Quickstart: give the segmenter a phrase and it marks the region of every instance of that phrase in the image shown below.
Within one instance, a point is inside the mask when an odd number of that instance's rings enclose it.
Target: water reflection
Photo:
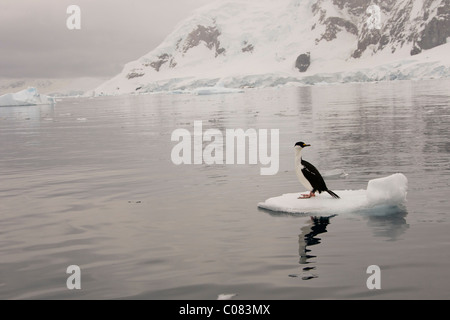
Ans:
[[[9,119],[20,120],[30,120],[30,122],[38,122],[42,120],[53,119],[55,113],[55,109],[54,105],[37,105],[35,106],[16,106],[0,107],[0,119],[11,120]]]
[[[330,216],[311,216],[309,223],[301,228],[301,232],[299,235],[299,264],[303,266],[301,276],[302,280],[307,280],[319,277],[318,275],[312,272],[317,267],[310,265],[316,261],[310,259],[313,259],[317,256],[310,254],[311,250],[310,247],[321,243],[321,238],[317,237],[317,235],[327,232],[326,228],[330,222],[330,219],[335,216],[335,214]],[[292,277],[296,277],[299,275],[289,275]]]
[[[409,225],[406,220],[407,212],[405,207],[397,207],[392,207],[386,208],[382,211],[380,211],[384,214],[377,214],[373,212],[367,212],[363,215],[367,221],[367,224],[373,232],[373,235],[376,237],[386,238],[387,241],[395,241],[399,240],[400,236],[404,234],[409,227]]]
[[[300,273],[296,274],[289,274],[289,277],[297,278],[299,277],[303,280],[309,280],[319,277],[316,272],[317,256],[312,253],[311,247],[322,243],[322,239],[318,235],[328,232],[327,227],[330,223],[330,219],[338,215],[336,213],[328,216],[311,216],[307,224],[300,228],[301,232],[298,236],[298,252],[299,258],[298,262],[301,267]],[[396,241],[409,229],[409,225],[405,219],[408,213],[406,207],[399,206],[386,207],[363,211],[356,214],[368,223],[367,224],[373,232],[374,237],[384,238],[387,241]],[[258,209],[272,216],[295,216],[304,217],[304,214],[297,214],[274,212],[264,209]]]

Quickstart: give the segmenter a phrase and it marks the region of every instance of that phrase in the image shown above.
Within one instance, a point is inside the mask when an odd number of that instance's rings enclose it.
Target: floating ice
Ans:
[[[29,88],[15,93],[11,93],[0,96],[0,106],[23,106],[42,105],[46,105],[50,104],[51,105],[55,104],[55,99],[46,95],[42,95],[37,92],[36,88],[31,87]]]
[[[390,176],[377,179],[369,180],[367,190],[333,190],[342,199],[335,199],[326,193],[318,194],[317,192],[316,197],[305,199],[298,199],[301,193],[292,193],[286,194],[276,197],[270,198],[263,202],[258,204],[259,208],[266,209],[272,211],[290,213],[319,214],[337,213],[361,211],[369,211],[383,214],[383,209],[402,206],[406,202],[407,186],[407,179],[401,172]]]
[[[388,177],[370,180],[368,183],[367,192],[367,200],[369,205],[373,206],[382,204],[387,205],[392,205],[392,206],[404,203],[406,201],[407,187],[407,178],[402,174],[398,173]]]
[[[232,294],[219,294],[217,300],[229,300],[233,298],[233,297],[237,295],[238,294],[234,294],[234,293]]]
[[[327,171],[323,173],[323,177],[325,178],[332,179],[344,178],[348,176],[348,175],[344,170],[340,169],[333,169],[328,171]]]

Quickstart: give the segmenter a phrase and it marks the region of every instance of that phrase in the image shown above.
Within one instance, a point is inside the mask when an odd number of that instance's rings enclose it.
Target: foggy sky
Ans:
[[[58,0],[0,0],[0,78],[68,78],[89,76],[96,77],[112,77],[121,71],[125,63],[135,60],[158,46],[167,35],[172,32],[178,22],[188,17],[193,10],[211,1],[204,0]],[[65,24],[70,15],[66,13],[67,7],[72,4],[78,5],[81,10],[81,30],[69,30]]]

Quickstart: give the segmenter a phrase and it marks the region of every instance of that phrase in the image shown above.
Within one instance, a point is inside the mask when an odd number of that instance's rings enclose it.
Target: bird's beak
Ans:
[[[305,147],[312,146],[310,144],[304,144],[303,147]]]

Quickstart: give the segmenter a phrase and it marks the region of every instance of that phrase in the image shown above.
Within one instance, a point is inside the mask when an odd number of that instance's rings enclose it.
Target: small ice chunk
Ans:
[[[233,298],[233,297],[237,295],[238,294],[231,293],[233,294],[219,294],[217,300],[229,300]]]
[[[329,170],[323,173],[323,177],[326,178],[331,179],[344,178],[348,176],[348,174],[342,169],[331,169],[333,170]]]
[[[367,197],[369,204],[374,205],[382,204],[389,205],[395,205],[406,201],[407,187],[407,179],[402,173],[398,173],[387,177],[370,180],[368,183],[367,192]]]

